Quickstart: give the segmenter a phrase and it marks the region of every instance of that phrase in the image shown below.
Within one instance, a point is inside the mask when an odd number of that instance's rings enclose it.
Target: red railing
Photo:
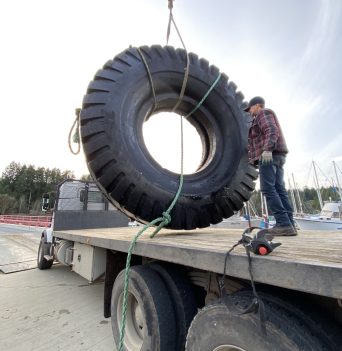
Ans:
[[[52,217],[50,216],[39,216],[19,215],[0,215],[0,223],[12,224],[30,226],[44,227],[48,227],[51,223]]]

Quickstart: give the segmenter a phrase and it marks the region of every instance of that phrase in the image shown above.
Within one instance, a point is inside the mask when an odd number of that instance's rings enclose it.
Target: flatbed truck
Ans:
[[[300,231],[298,236],[276,238],[282,244],[268,256],[252,255],[250,266],[244,247],[239,245],[227,256],[227,251],[241,239],[242,230],[211,227],[210,228],[186,231],[162,229],[152,240],[150,236],[154,229],[150,228],[139,238],[133,251],[130,268],[124,344],[124,350],[178,351],[185,350],[209,351],[266,350],[342,350],[342,235],[338,232]],[[122,226],[122,222],[106,228],[75,228],[61,225],[57,209],[50,233],[43,230],[37,265],[42,269],[51,267],[53,259],[70,266],[74,271],[92,282],[104,274],[105,278],[104,303],[104,316],[111,319],[115,344],[119,344],[126,261],[131,241],[141,227]],[[100,224],[101,210],[93,213]],[[83,209],[67,214],[75,216],[76,212],[90,212]],[[251,273],[255,284],[255,293],[251,284]],[[254,304],[259,308],[246,310]],[[256,295],[259,300],[255,303]]]

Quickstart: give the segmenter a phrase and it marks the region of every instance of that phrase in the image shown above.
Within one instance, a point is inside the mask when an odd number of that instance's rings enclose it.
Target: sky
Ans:
[[[234,81],[247,100],[257,95],[264,96],[267,106],[277,113],[290,150],[286,165],[286,172],[289,176],[293,173],[299,186],[311,185],[311,164],[313,160],[319,165],[321,181],[332,176],[332,160],[336,162],[341,180],[342,160],[342,44],[342,0],[174,0],[173,15],[188,50],[194,52],[218,67]],[[169,13],[166,0],[13,0],[0,2],[1,63],[0,68],[1,125],[0,146],[0,175],[12,161],[37,166],[72,170],[78,178],[88,171],[83,153],[73,156],[68,147],[68,134],[75,117],[75,108],[80,107],[89,82],[108,59],[112,58],[129,46],[166,44],[166,31]],[[166,136],[156,140],[155,134],[167,122],[156,119],[144,132],[152,154],[168,146]],[[193,171],[190,165],[201,147],[197,137],[191,134],[192,126],[186,126],[185,142],[185,172]],[[173,27],[169,44],[178,47],[182,46]],[[159,162],[170,162],[169,169],[179,166],[179,157]],[[179,119],[169,118],[175,123],[179,126]]]

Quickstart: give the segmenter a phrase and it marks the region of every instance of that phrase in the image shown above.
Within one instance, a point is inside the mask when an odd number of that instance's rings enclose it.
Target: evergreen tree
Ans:
[[[59,183],[66,179],[74,178],[74,174],[68,170],[63,171],[56,168],[50,169],[42,167],[37,168],[32,165],[22,165],[19,163],[13,161],[5,169],[0,179],[0,195],[2,195],[0,203],[0,214],[9,213],[18,213],[16,212],[26,213],[33,209],[36,214],[39,210],[42,196],[45,193],[54,191]]]

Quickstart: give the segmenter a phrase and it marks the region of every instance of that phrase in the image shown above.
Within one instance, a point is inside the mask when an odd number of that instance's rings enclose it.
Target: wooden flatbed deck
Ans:
[[[283,244],[268,256],[257,256],[252,254],[253,273],[255,281],[272,285],[335,298],[342,299],[342,232],[328,232],[300,231],[297,237],[278,237],[272,240]],[[217,273],[223,272],[226,251],[241,238],[242,230],[231,229],[211,228],[189,231],[162,230],[155,238],[150,239],[149,235],[154,231],[150,228],[139,239],[134,250],[134,254],[175,263]],[[60,238],[100,247],[117,251],[127,252],[131,241],[142,227],[124,228],[92,229],[61,231],[54,232],[54,236]],[[245,279],[249,279],[247,256],[243,247],[239,245],[230,255],[227,262],[227,275]]]

